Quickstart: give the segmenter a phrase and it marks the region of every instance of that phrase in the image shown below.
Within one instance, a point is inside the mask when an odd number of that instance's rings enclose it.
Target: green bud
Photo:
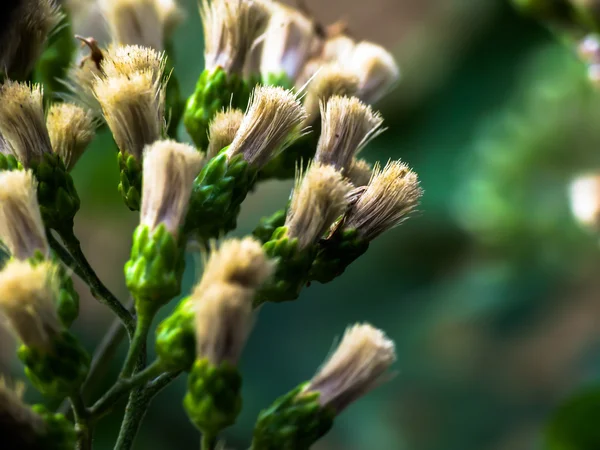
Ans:
[[[316,441],[322,437],[332,428],[335,416],[334,408],[323,407],[319,404],[319,392],[302,392],[309,383],[304,383],[292,391],[276,400],[272,406],[260,412],[253,434],[252,450],[308,450]]]
[[[315,250],[313,246],[309,246],[303,250],[299,249],[298,238],[289,238],[287,232],[287,227],[280,227],[275,230],[271,239],[263,245],[264,252],[271,258],[277,259],[276,272],[271,281],[268,281],[257,293],[255,300],[255,307],[266,302],[278,302],[289,301],[297,299],[302,288],[306,283],[308,279],[308,275],[315,255]]]
[[[208,145],[208,131],[211,120],[218,112],[229,106],[246,110],[250,95],[250,84],[234,73],[228,74],[222,67],[218,66],[212,70],[204,70],[198,79],[194,93],[189,97],[184,114],[184,123],[188,132],[197,147],[202,150],[206,150]]]
[[[30,166],[39,182],[38,189],[38,199],[43,220],[47,227],[58,230],[72,229],[74,217],[80,206],[80,201],[71,176],[67,170],[63,162],[58,155],[49,153],[44,153],[41,158],[40,162],[31,161]]]
[[[50,350],[21,345],[18,351],[18,356],[25,366],[25,372],[34,387],[43,394],[50,397],[65,397],[77,391],[86,379],[90,364],[90,357],[72,334],[67,331],[62,331],[52,338]]]
[[[196,354],[196,339],[194,325],[194,314],[190,298],[184,298],[179,304],[172,314],[160,323],[156,332],[156,352],[164,369],[173,371],[182,370],[189,371],[193,365]]]
[[[239,212],[243,201],[254,184],[256,173],[244,159],[242,155],[235,156],[228,160],[227,153],[223,152],[211,159],[204,167],[194,181],[189,208],[184,229],[186,233],[194,233],[202,240],[207,240],[211,238],[216,238],[230,231],[235,229]]]
[[[22,170],[23,168],[16,158],[12,155],[6,155],[0,152],[0,171]],[[0,144],[1,146],[1,141]]]
[[[33,405],[32,410],[42,418],[46,426],[45,433],[39,436],[39,440],[41,447],[47,450],[71,450],[75,447],[76,437],[76,433],[72,423],[61,414],[51,412],[43,405]]]
[[[278,74],[270,73],[262,76],[262,84],[269,86],[279,86],[284,88],[290,90],[294,88],[294,82],[289,78],[285,72],[282,72]]]
[[[191,421],[199,430],[209,435],[215,435],[223,429],[235,423],[242,406],[241,389],[242,379],[238,369],[226,361],[215,367],[206,359],[200,359],[195,361],[188,378],[188,390],[184,400],[184,406]]]
[[[118,153],[118,160],[120,171],[120,176],[118,188],[128,208],[133,211],[138,211],[140,208],[141,200],[142,178],[142,169],[140,164],[133,155],[132,155],[121,152]]]
[[[139,225],[134,233],[130,260],[125,264],[125,271],[126,285],[137,301],[136,307],[139,313],[149,309],[154,311],[175,296],[179,294],[181,286],[181,278],[184,267],[184,253],[175,237],[166,228],[162,223],[152,231],[147,225]]]
[[[286,215],[286,209],[282,209],[277,211],[270,216],[268,216],[261,218],[258,225],[251,234],[264,244],[265,243],[270,240],[276,228],[282,227],[285,223]]]
[[[319,243],[319,248],[315,259],[312,264],[309,277],[310,281],[317,281],[321,283],[327,283],[331,281],[342,274],[349,265],[366,252],[369,246],[369,242],[361,238],[356,229],[346,229],[335,233],[330,239],[324,240]]]

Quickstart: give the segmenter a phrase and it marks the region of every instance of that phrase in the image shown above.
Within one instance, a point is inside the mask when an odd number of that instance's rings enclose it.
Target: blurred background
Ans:
[[[567,189],[574,176],[600,168],[600,99],[587,82],[585,68],[570,49],[535,22],[517,15],[506,0],[305,0],[308,7],[325,23],[346,18],[354,35],[392,48],[404,73],[401,86],[377,106],[385,116],[388,130],[362,153],[371,162],[401,157],[420,175],[425,196],[419,212],[405,224],[381,237],[342,277],[327,285],[312,284],[295,303],[264,306],[240,364],[244,379],[244,409],[237,424],[224,433],[228,449],[246,449],[258,411],[302,381],[310,378],[348,324],[365,320],[385,330],[398,346],[397,377],[342,413],[332,431],[315,448],[319,450],[518,450],[541,448],[549,415],[563,399],[600,377],[600,251],[597,237],[579,228],[570,214]],[[83,203],[75,228],[97,273],[122,299],[127,296],[122,272],[138,217],[125,208],[117,191],[118,173],[112,138],[104,133],[82,159],[73,175]],[[197,448],[198,436],[181,408],[185,386],[184,376],[154,399],[135,449]],[[175,35],[175,69],[185,95],[191,94],[202,65],[202,31],[195,0],[179,0],[187,16]],[[246,200],[236,235],[248,234],[261,217],[284,206],[292,183],[268,182]],[[91,352],[112,319],[78,283],[84,309],[74,328]],[[117,417],[103,421],[97,440],[98,449],[109,448],[116,436]],[[2,345],[3,359],[17,377],[23,376],[11,345]],[[190,255],[185,278],[189,290],[202,264]],[[78,32],[85,35],[102,34],[96,22],[80,22]],[[115,358],[106,386],[116,377],[122,358]],[[10,337],[2,335],[0,343],[10,343]]]

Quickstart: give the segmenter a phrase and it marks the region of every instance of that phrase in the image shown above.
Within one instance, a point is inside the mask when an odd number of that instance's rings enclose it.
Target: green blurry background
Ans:
[[[365,320],[387,331],[398,347],[397,377],[348,409],[315,449],[380,450],[521,450],[539,448],[549,415],[560,401],[600,376],[600,251],[597,239],[578,228],[568,212],[568,184],[575,175],[600,168],[600,99],[585,81],[585,68],[570,51],[536,23],[520,17],[503,0],[306,0],[309,7],[327,23],[344,17],[357,37],[376,41],[393,49],[404,72],[403,84],[380,105],[389,130],[363,152],[368,161],[402,158],[419,173],[426,194],[418,215],[373,243],[369,252],[330,285],[313,284],[295,303],[264,306],[241,361],[245,407],[237,425],[226,431],[227,448],[246,449],[256,415],[269,402],[311,376],[348,324]],[[99,274],[122,298],[126,297],[122,271],[138,216],[126,210],[117,191],[117,163],[111,136],[101,135],[80,162],[74,175],[83,203],[75,228]],[[185,386],[183,377],[155,398],[135,448],[148,450],[198,448],[198,437],[181,407]],[[185,94],[189,95],[202,68],[202,31],[194,0],[180,0],[188,16],[175,34],[175,68]],[[237,235],[249,233],[260,217],[284,206],[292,183],[264,183],[245,203]],[[111,319],[79,286],[85,308],[74,326],[90,351]],[[97,437],[98,449],[109,448],[117,434],[117,417],[103,421]],[[188,289],[201,262],[190,257],[186,277]],[[107,385],[116,377],[121,358],[115,359]],[[12,357],[12,345],[1,350],[9,361]]]

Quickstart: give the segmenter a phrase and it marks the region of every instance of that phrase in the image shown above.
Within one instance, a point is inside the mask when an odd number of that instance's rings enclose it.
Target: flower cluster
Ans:
[[[205,33],[205,68],[187,102],[182,99],[172,66],[171,34],[182,15],[173,0],[119,0],[99,2],[113,42],[103,46],[92,37],[77,36],[90,54],[75,62],[73,53],[64,54],[63,41],[48,36],[68,30],[69,13],[50,0],[10,2],[7,23],[0,33],[0,244],[9,256],[0,271],[0,311],[19,341],[18,355],[33,386],[52,400],[65,400],[74,413],[74,423],[39,406],[29,407],[2,382],[0,386],[0,417],[23,447],[55,449],[91,448],[94,426],[126,395],[130,395],[116,448],[130,449],[146,409],[156,393],[181,374],[187,374],[187,392],[182,402],[191,422],[202,432],[203,449],[215,449],[221,431],[235,422],[242,406],[242,375],[237,365],[262,304],[295,300],[311,281],[332,282],[382,234],[403,222],[417,206],[422,194],[416,174],[399,160],[372,166],[358,154],[383,131],[383,117],[370,106],[388,93],[400,76],[392,54],[374,43],[357,42],[338,27],[325,27],[305,12],[268,0],[202,0],[199,5]],[[390,376],[388,370],[395,360],[394,343],[381,331],[368,324],[350,325],[334,353],[311,380],[300,384],[258,415],[252,442],[253,450],[308,449],[328,431],[339,413]],[[124,275],[133,303],[127,306],[106,288],[86,259],[72,228],[81,202],[70,174],[98,131],[113,134],[120,175],[118,188],[128,209],[140,213]],[[131,340],[121,372],[111,388],[92,405],[85,402],[97,366],[69,328],[79,313],[79,297],[73,286],[72,277],[79,276],[97,300],[111,309]],[[288,205],[260,222],[251,237],[220,239],[235,228],[240,208],[248,193],[266,179],[296,177]],[[195,286],[157,327],[153,342],[158,358],[148,364],[146,350],[156,314],[182,292],[185,253],[200,248],[205,269]],[[112,330],[94,360],[110,358],[123,334]],[[61,93],[28,82],[33,72],[41,80],[60,78]],[[195,145],[177,142],[181,119]]]

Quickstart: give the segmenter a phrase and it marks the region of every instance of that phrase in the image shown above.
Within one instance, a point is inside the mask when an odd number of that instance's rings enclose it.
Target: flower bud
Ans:
[[[144,155],[143,172],[144,180],[140,223],[146,226],[152,231],[162,224],[172,236],[177,236],[181,225],[186,213],[193,185],[193,180],[200,170],[203,159],[202,155],[191,146],[173,141],[158,141],[145,148]]]
[[[38,251],[45,257],[49,256],[50,252],[41,215],[37,198],[37,183],[31,171],[21,171],[0,172],[0,239],[7,247],[11,255],[18,259],[23,260],[33,257]]]
[[[268,22],[270,11],[267,2],[258,0],[240,0],[236,1],[222,0],[202,0],[199,8],[204,29],[205,55],[205,69],[209,71],[221,66],[228,73],[242,73],[248,54],[254,42],[262,33]]]
[[[163,50],[165,36],[169,34],[179,20],[180,12],[174,1],[154,0],[102,0],[101,6],[110,30],[113,41],[123,45],[127,44],[144,46],[159,50]]]
[[[73,168],[95,136],[95,125],[92,113],[89,109],[85,109],[70,103],[55,103],[50,108],[46,122],[49,134],[53,152],[57,154],[62,160],[69,171]]]
[[[387,379],[386,372],[396,359],[394,342],[387,338],[383,332],[367,324],[357,324],[347,329],[338,347],[313,378],[300,395],[318,391],[320,405],[325,408],[332,407],[338,414],[351,404]]]
[[[348,170],[355,155],[373,139],[382,132],[383,119],[379,113],[373,111],[371,107],[366,105],[354,97],[344,97],[334,96],[326,103],[321,105],[322,129],[314,161],[324,164],[331,165],[343,173]]]
[[[260,87],[255,88],[251,98],[250,103],[237,133],[227,152],[228,157],[232,158],[237,155],[242,155],[249,164],[259,168],[265,164],[275,155],[286,147],[302,133],[300,127],[306,118],[306,113],[297,96],[292,92],[279,87]]]
[[[335,96],[342,96],[351,97],[356,95],[358,91],[358,77],[353,73],[345,69],[340,64],[327,64],[318,71],[308,85],[304,103],[308,115],[307,124],[311,124],[319,117],[321,104],[327,104],[330,99]]]
[[[311,19],[299,11],[276,3],[263,39],[264,40],[260,68],[261,75],[266,84],[277,79],[284,80],[286,87],[293,87],[306,62],[313,54],[317,40],[315,23]]]
[[[357,230],[362,239],[370,241],[389,229],[400,224],[418,205],[422,193],[416,174],[409,169],[405,164],[399,161],[391,161],[382,169],[377,165],[374,170],[372,178],[367,186],[362,188],[354,203],[344,217],[343,228]]]
[[[24,167],[29,168],[31,164],[40,162],[45,154],[51,153],[51,144],[46,125],[43,104],[43,91],[41,85],[31,85],[7,80],[0,88],[0,133],[3,137],[10,152]]]
[[[400,78],[400,70],[391,53],[382,47],[373,43],[363,41],[356,45],[352,52],[348,67],[359,77],[359,88],[357,96],[363,101],[368,104],[373,104],[385,96],[398,82]]]
[[[313,244],[324,235],[325,231],[342,215],[347,206],[346,198],[352,187],[343,177],[340,173],[331,166],[314,163],[307,170],[304,176],[300,173],[296,181],[285,223],[288,229],[287,235],[291,238],[298,238],[298,249],[304,249]]]
[[[207,155],[208,159],[212,158],[218,154],[219,152],[232,143],[240,127],[244,117],[244,113],[239,109],[227,109],[229,110],[219,112],[213,119],[209,127],[209,143],[207,151]]]
[[[361,159],[354,158],[347,173],[347,178],[349,179],[353,186],[358,187],[367,186],[372,176],[373,170],[372,165],[365,160]]]
[[[57,276],[58,267],[46,260],[34,266],[26,261],[10,260],[0,272],[0,310],[7,318],[11,327],[16,333],[22,342],[29,347],[47,350],[51,349],[54,338],[63,330],[56,312],[56,305],[59,293],[59,280]]]
[[[36,62],[43,50],[47,39],[51,31],[59,22],[61,18],[57,4],[54,0],[21,0],[19,1],[4,1],[2,5],[3,9],[0,21],[0,72],[7,74],[9,78],[18,79],[26,79],[30,74]]]

